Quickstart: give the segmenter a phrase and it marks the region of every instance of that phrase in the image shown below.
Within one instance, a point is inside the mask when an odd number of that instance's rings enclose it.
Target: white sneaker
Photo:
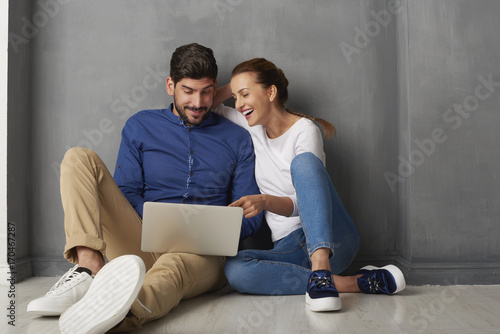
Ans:
[[[104,333],[116,325],[125,318],[142,285],[145,274],[145,265],[140,257],[133,255],[126,255],[117,258],[107,264],[99,271],[86,295],[77,303],[62,314],[59,320],[59,327],[62,334],[77,334],[82,333],[91,334]]]
[[[76,265],[63,275],[59,280],[49,291],[45,296],[34,300],[29,303],[27,308],[27,312],[37,315],[44,316],[58,316],[81,299],[82,299],[88,290],[93,280],[92,276],[85,272],[77,272],[78,265]]]

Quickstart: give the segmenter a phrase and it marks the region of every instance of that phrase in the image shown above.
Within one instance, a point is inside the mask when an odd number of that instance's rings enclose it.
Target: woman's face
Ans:
[[[235,98],[235,108],[244,115],[248,122],[249,126],[260,125],[265,125],[268,118],[271,105],[269,98],[269,90],[263,87],[255,81],[255,74],[251,72],[243,72],[232,77],[230,85],[233,97]]]

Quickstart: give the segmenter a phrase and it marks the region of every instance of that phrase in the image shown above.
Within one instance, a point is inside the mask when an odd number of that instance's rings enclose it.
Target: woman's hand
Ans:
[[[213,107],[215,108],[219,106],[222,103],[230,98],[231,98],[231,89],[229,84],[227,84],[218,88],[217,89],[217,90],[213,100]]]
[[[231,207],[240,207],[244,209],[243,215],[244,213],[245,218],[249,218],[253,217],[257,215],[261,212],[266,209],[266,195],[262,194],[254,195],[244,196],[229,205]]]
[[[244,211],[244,215],[247,219],[255,216],[264,210],[283,216],[288,217],[294,212],[294,205],[292,200],[288,197],[279,197],[266,194],[261,194],[257,195],[253,195],[245,196],[228,205],[234,207],[242,207]]]

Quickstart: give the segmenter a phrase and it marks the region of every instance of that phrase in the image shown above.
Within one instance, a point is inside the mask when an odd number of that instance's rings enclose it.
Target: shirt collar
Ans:
[[[195,128],[199,128],[212,125],[212,124],[216,123],[216,121],[214,117],[214,112],[210,111],[208,118],[203,121],[199,126],[196,126],[192,127],[185,124],[183,119],[179,116],[177,116],[173,113],[172,108],[173,108],[173,104],[169,104],[171,105],[166,109],[164,109],[164,112],[168,120],[174,123],[183,127]]]

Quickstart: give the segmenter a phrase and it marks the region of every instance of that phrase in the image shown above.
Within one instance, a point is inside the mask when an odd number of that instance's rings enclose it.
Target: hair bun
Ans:
[[[278,80],[281,82],[284,87],[288,87],[289,82],[284,73],[280,68],[277,68],[278,74]]]

